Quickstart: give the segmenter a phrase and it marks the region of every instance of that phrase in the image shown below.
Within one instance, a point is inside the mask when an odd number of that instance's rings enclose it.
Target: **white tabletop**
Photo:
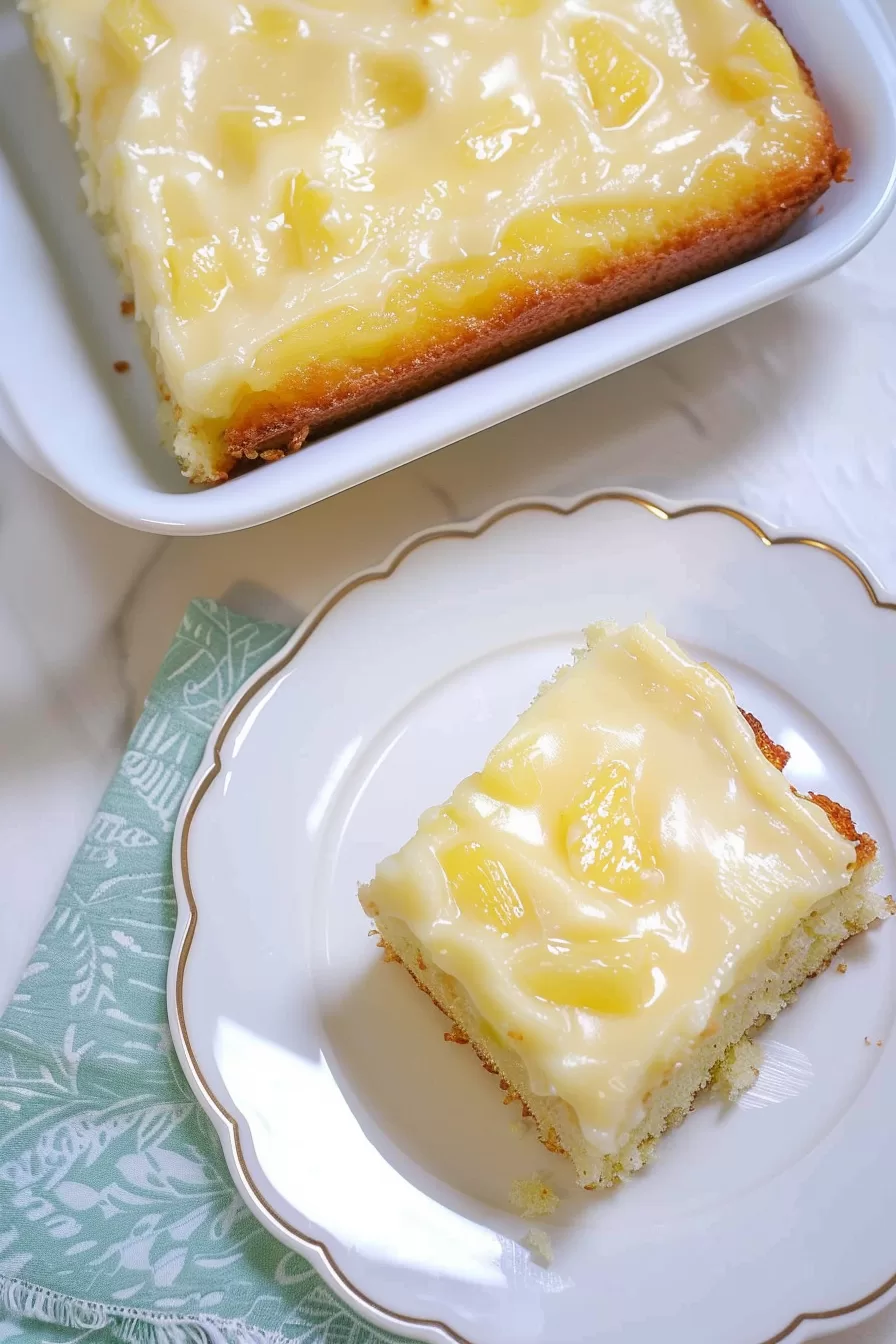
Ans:
[[[185,605],[193,596],[216,596],[251,614],[294,622],[332,585],[359,567],[379,561],[404,536],[437,521],[475,516],[488,506],[522,494],[572,494],[601,485],[647,488],[680,500],[698,496],[736,505],[787,530],[828,538],[855,551],[885,590],[896,590],[896,216],[868,249],[839,273],[789,300],[290,518],[248,532],[215,538],[167,539],[129,532],[94,516],[23,466],[0,442],[0,852],[4,879],[0,896],[0,1006],[6,1001],[35,941]],[[841,1337],[850,1344],[896,1342],[896,1306]],[[896,0],[885,5],[896,20]]]

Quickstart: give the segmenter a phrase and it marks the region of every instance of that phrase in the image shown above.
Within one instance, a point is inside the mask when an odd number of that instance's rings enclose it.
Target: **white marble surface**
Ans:
[[[491,505],[520,494],[571,494],[603,484],[655,489],[680,500],[698,496],[737,505],[786,529],[824,537],[854,549],[884,588],[896,593],[896,218],[867,250],[841,272],[802,294],[615,377],[301,513],[250,532],[209,539],[166,539],[125,531],[90,514],[23,466],[0,442],[0,1004],[5,1002],[33,945],[184,607],[193,595],[220,597],[251,613],[294,621],[331,586],[357,568],[377,561],[408,533],[444,519],[472,517]],[[896,1342],[896,1307],[842,1336],[850,1344]]]

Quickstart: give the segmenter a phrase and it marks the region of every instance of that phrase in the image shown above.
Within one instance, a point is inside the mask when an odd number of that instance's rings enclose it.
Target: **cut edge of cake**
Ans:
[[[498,1077],[506,1105],[519,1100],[524,1114],[534,1119],[540,1141],[550,1152],[567,1156],[575,1166],[578,1183],[588,1190],[611,1187],[647,1164],[661,1135],[683,1121],[701,1092],[726,1070],[739,1077],[735,1052],[794,998],[803,984],[824,970],[847,940],[894,912],[894,900],[875,891],[881,872],[875,840],[857,829],[848,808],[824,795],[809,793],[806,797],[824,810],[836,832],[857,846],[855,865],[847,885],[817,903],[750,978],[723,996],[700,1040],[681,1067],[669,1071],[662,1083],[644,1097],[645,1115],[614,1154],[603,1155],[587,1141],[573,1108],[562,1098],[533,1093],[525,1063],[509,1043],[491,1030],[459,981],[436,967],[405,921],[373,912],[361,888],[361,903],[373,919],[387,961],[398,961],[453,1025],[444,1038],[450,1043],[471,1045],[485,1069]],[[771,740],[756,717],[742,710],[762,753],[775,768],[783,771],[790,754]],[[730,1098],[744,1089],[725,1084]]]

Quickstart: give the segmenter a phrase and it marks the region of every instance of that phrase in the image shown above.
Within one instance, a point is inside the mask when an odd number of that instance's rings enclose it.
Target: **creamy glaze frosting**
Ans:
[[[587,1138],[602,1151],[612,1151],[642,1115],[642,1096],[675,1065],[709,1026],[721,997],[752,973],[815,904],[847,883],[856,848],[840,837],[821,808],[794,795],[785,778],[764,758],[725,681],[712,668],[694,663],[660,627],[650,621],[622,631],[597,627],[589,633],[589,650],[541,693],[476,774],[461,783],[447,803],[424,814],[413,840],[381,865],[362,899],[380,916],[402,918],[434,962],[463,985],[490,1031],[521,1055],[536,1093],[561,1096],[573,1106]]]
[[[86,181],[93,208],[111,217],[113,237],[133,277],[139,313],[150,322],[174,399],[196,417],[225,417],[245,392],[272,384],[304,359],[350,347],[353,358],[375,357],[416,306],[431,300],[436,313],[475,305],[483,287],[481,259],[499,258],[562,273],[570,247],[619,247],[629,232],[648,234],[669,224],[668,206],[680,203],[682,220],[729,205],[750,185],[737,174],[805,160],[818,133],[820,111],[802,85],[790,48],[745,0],[394,0],[26,0],[86,157]],[[597,204],[617,212],[610,221],[577,218],[576,209]],[[434,268],[434,288],[423,296],[407,281]],[[472,279],[455,268],[476,259]],[[322,314],[329,315],[304,338],[305,327]]]

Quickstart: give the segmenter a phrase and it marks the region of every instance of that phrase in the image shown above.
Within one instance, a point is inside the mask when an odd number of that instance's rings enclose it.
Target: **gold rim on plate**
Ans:
[[[801,545],[829,553],[850,569],[875,607],[896,611],[896,604],[879,598],[869,577],[853,558],[829,542],[805,536],[770,537],[756,521],[733,507],[698,503],[670,511],[635,493],[600,490],[564,503],[545,499],[520,500],[501,507],[468,524],[440,525],[416,534],[394,553],[385,567],[361,571],[335,590],[302,626],[294,643],[242,692],[219,725],[213,745],[213,761],[193,789],[183,820],[179,852],[181,878],[190,914],[176,964],[175,1005],[181,1039],[195,1077],[207,1100],[228,1127],[238,1168],[246,1186],[271,1223],[305,1247],[318,1251],[349,1298],[400,1326],[439,1330],[456,1344],[472,1344],[442,1321],[404,1315],[384,1307],[355,1286],[337,1265],[326,1245],[296,1228],[277,1213],[255,1183],[245,1159],[238,1122],[214,1094],[203,1073],[190,1040],[183,1005],[183,990],[186,967],[198,923],[198,911],[189,871],[188,845],[191,826],[199,805],[221,769],[221,750],[226,736],[245,707],[266,684],[288,666],[329,613],[346,595],[365,584],[388,579],[411,553],[427,542],[452,538],[475,539],[497,523],[517,512],[545,512],[568,517],[589,506],[608,501],[634,504],[666,522],[703,513],[722,514],[744,526],[766,546]],[[799,1312],[785,1328],[757,1344],[780,1344],[804,1322],[833,1320],[859,1311],[878,1300],[896,1285],[896,1271],[881,1286],[849,1304],[828,1310]]]

